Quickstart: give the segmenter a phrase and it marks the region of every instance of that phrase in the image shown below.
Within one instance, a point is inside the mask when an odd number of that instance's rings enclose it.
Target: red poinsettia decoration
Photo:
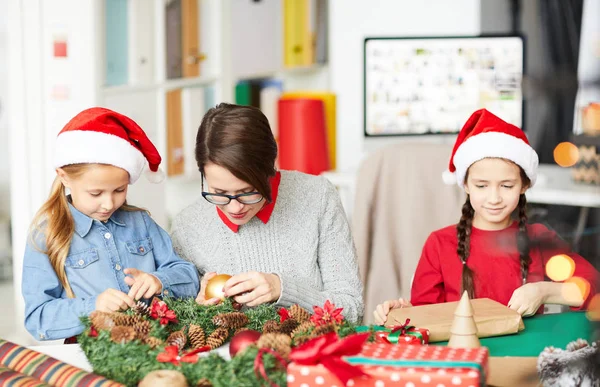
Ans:
[[[284,323],[283,322],[291,317],[288,310],[282,307],[278,311],[278,313],[280,317],[280,323]]]
[[[164,301],[157,301],[152,303],[150,316],[154,319],[159,319],[159,323],[162,325],[166,325],[170,322],[176,323],[178,322],[177,317],[174,311],[170,310],[167,305]]]
[[[92,324],[90,327],[90,330],[88,334],[89,337],[97,337],[98,335],[98,333],[96,329]]]
[[[318,306],[313,306],[314,313],[311,317],[311,321],[317,326],[329,323],[340,323],[344,318],[341,313],[344,308],[336,308],[334,304],[327,300],[322,308]]]
[[[198,353],[203,352],[209,351],[211,349],[210,346],[205,346],[188,352],[183,354],[179,355],[179,350],[177,346],[174,345],[165,347],[165,352],[160,353],[156,357],[157,361],[165,363],[169,362],[178,367],[181,363],[179,362],[192,363],[196,363],[199,358]]]

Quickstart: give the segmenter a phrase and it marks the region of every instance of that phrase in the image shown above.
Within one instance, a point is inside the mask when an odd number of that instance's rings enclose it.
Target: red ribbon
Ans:
[[[354,334],[340,340],[335,332],[334,332],[315,338],[292,350],[290,356],[290,360],[297,364],[304,365],[313,365],[322,364],[329,371],[333,374],[345,385],[350,379],[368,375],[359,367],[348,363],[342,359],[342,356],[352,356],[360,353],[370,334],[368,333]]]
[[[156,359],[160,362],[170,362],[176,366],[180,366],[180,362],[191,363],[196,363],[199,357],[197,353],[209,351],[211,348],[210,346],[206,346],[198,348],[183,354],[179,356],[179,350],[177,346],[174,345],[165,347],[165,352],[159,353]]]
[[[263,355],[266,353],[273,355],[280,365],[285,369],[287,365],[286,361],[275,351],[269,348],[260,348],[254,361],[254,372],[257,378],[262,377],[262,379],[268,382],[271,387],[280,387],[270,379],[267,374],[264,364]]]

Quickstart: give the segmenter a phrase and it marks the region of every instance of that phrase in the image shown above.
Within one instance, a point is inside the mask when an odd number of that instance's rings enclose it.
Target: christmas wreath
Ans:
[[[334,332],[341,338],[356,333],[356,327],[343,318],[342,309],[327,301],[323,307],[315,306],[311,312],[297,305],[287,308],[277,308],[271,305],[262,305],[252,309],[242,310],[228,299],[215,306],[200,306],[192,299],[181,300],[169,298],[162,300],[155,298],[149,305],[139,302],[136,307],[125,312],[113,313],[94,312],[83,320],[86,327],[78,340],[95,373],[129,386],[163,385],[223,386],[235,386],[286,385],[285,365],[291,349],[314,338]],[[214,352],[205,357],[198,355],[221,346],[230,340],[231,360],[226,360]]]

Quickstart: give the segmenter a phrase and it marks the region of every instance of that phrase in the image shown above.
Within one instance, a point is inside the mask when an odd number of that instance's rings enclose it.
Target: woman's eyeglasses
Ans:
[[[264,197],[258,192],[251,192],[234,195],[221,194],[205,192],[203,190],[202,195],[208,202],[217,205],[225,205],[229,204],[233,200],[237,200],[239,203],[247,205],[256,204],[262,201]]]

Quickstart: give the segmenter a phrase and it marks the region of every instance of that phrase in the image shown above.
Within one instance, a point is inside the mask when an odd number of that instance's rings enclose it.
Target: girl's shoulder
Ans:
[[[457,234],[456,223],[437,230],[432,232],[429,236],[427,240],[435,240],[439,243],[450,243],[457,244]]]

